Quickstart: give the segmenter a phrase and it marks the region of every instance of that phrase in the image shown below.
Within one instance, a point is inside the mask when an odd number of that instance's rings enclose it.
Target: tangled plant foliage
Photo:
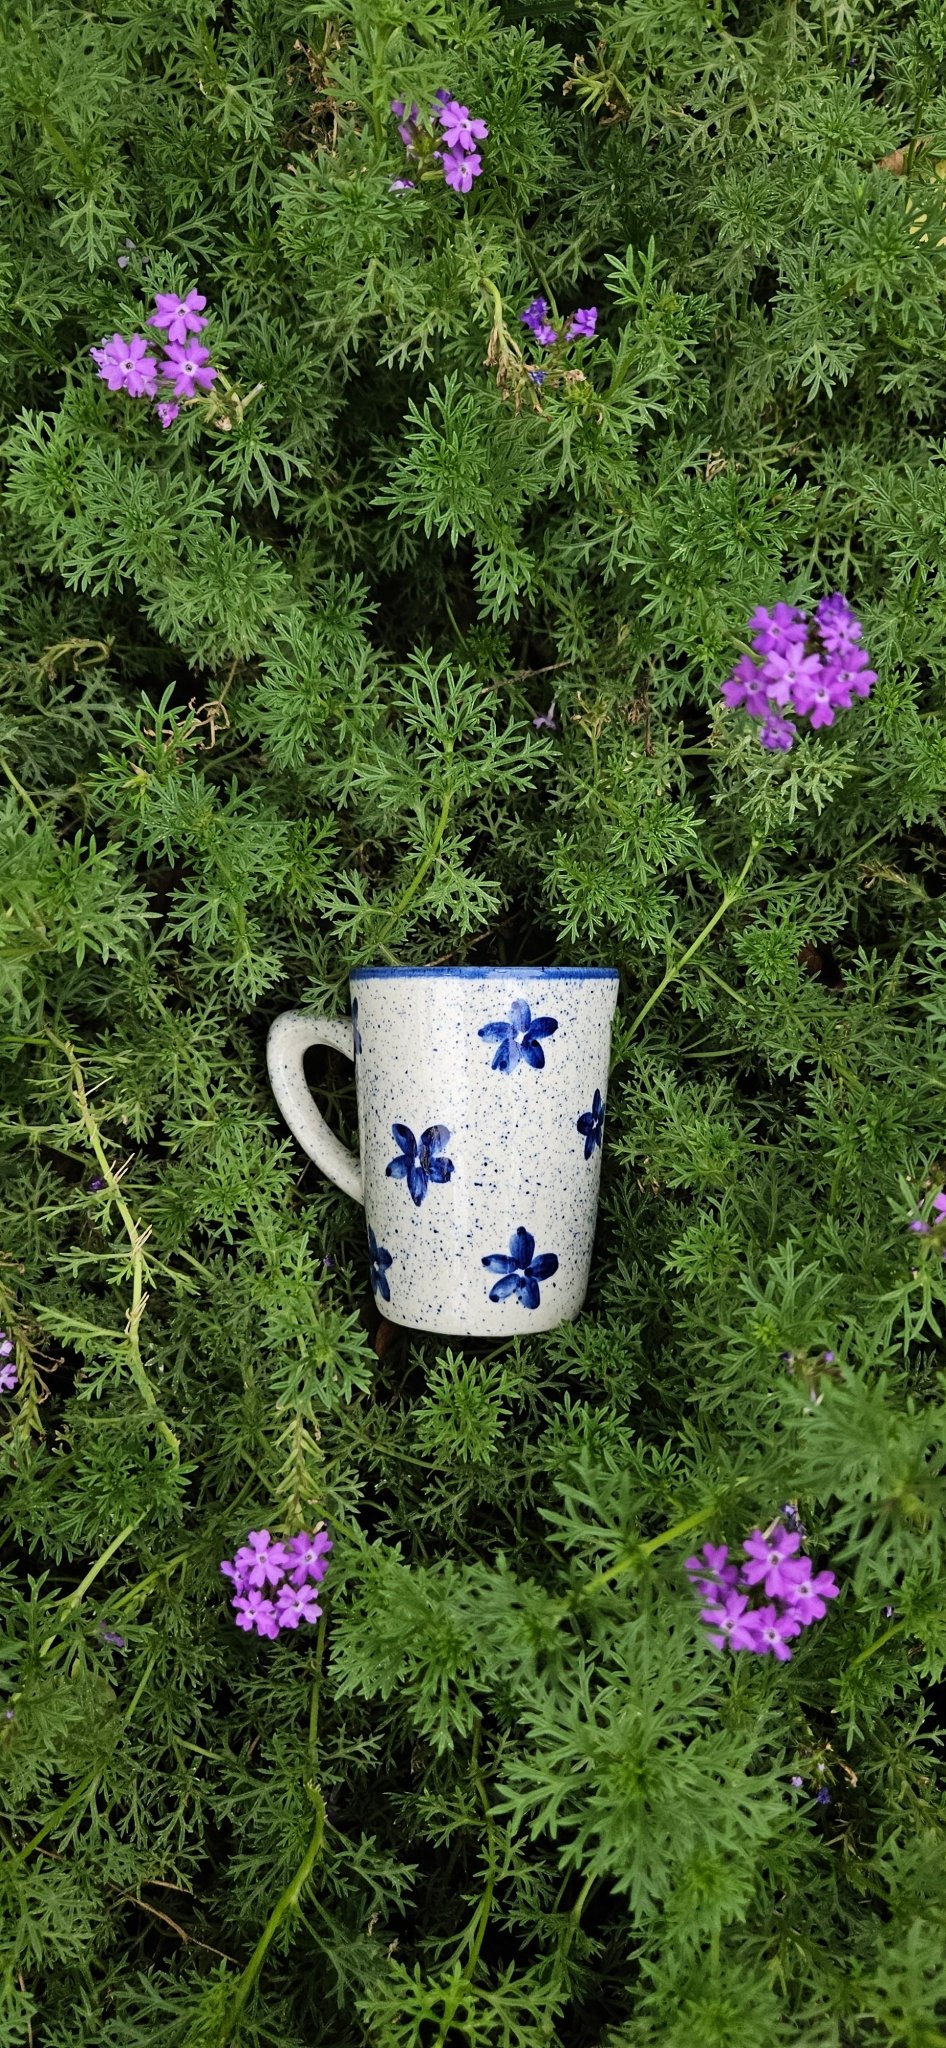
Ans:
[[[11,0],[0,11],[2,1162],[0,1429],[4,1466],[2,2048],[933,2048],[946,2042],[943,1725],[946,1646],[944,679],[946,672],[946,35],[940,0],[603,0],[595,13],[564,0],[341,0],[337,3]],[[268,1021],[291,1001],[344,1014],[353,962],[614,962],[622,975],[612,1077],[578,1128],[604,1160],[592,1297],[575,1326],[498,1346],[414,1340],[375,1312],[360,1214],[309,1167],[274,1115],[262,1059]],[[498,1065],[547,1053],[537,1021],[497,1018]],[[491,1260],[507,1289],[540,1284],[525,1231]],[[336,1129],[352,1138],[350,1068],[318,1075]],[[404,1174],[445,1172],[450,1153],[413,1141]]]

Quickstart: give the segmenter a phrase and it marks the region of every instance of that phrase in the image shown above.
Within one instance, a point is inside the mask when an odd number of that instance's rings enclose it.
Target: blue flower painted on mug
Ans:
[[[531,1233],[520,1226],[509,1240],[509,1255],[497,1254],[484,1257],[482,1263],[488,1270],[501,1276],[489,1291],[489,1299],[494,1302],[502,1302],[515,1296],[520,1305],[528,1309],[536,1309],[540,1304],[539,1282],[550,1279],[558,1270],[559,1260],[555,1254],[545,1253],[535,1257],[535,1240]]]
[[[606,1104],[601,1095],[600,1090],[596,1089],[591,1110],[583,1113],[577,1119],[577,1130],[585,1138],[584,1155],[586,1160],[590,1159],[596,1146],[601,1148]]]
[[[351,1002],[351,1016],[353,1035],[353,1048],[356,1056],[361,1054],[363,1050],[363,1041],[358,1021],[359,1011],[358,998],[353,998]]]
[[[515,999],[511,1004],[508,1021],[492,1022],[480,1028],[478,1035],[483,1039],[498,1044],[491,1069],[505,1073],[514,1071],[521,1060],[536,1069],[544,1068],[545,1058],[540,1040],[551,1036],[558,1028],[558,1021],[551,1017],[532,1018],[530,1005],[522,999]]]
[[[406,1180],[413,1203],[419,1207],[425,1197],[429,1183],[442,1184],[448,1182],[455,1169],[450,1159],[437,1156],[450,1139],[450,1131],[443,1125],[429,1126],[416,1141],[411,1129],[402,1123],[393,1123],[392,1134],[398,1147],[398,1156],[389,1163],[386,1169],[386,1176]]]
[[[391,1295],[390,1288],[386,1275],[394,1261],[392,1254],[378,1243],[374,1234],[369,1225],[368,1230],[370,1277],[373,1292],[386,1302],[390,1301]]]

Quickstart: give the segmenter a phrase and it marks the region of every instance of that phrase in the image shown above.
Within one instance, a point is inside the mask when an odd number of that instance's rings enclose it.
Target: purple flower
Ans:
[[[861,626],[842,593],[836,593],[820,600],[815,610],[815,617],[823,646],[829,654],[846,653],[859,642]]]
[[[100,1191],[105,1188],[106,1182],[104,1178],[100,1176],[94,1176],[89,1180],[88,1185],[89,1191],[95,1192]]]
[[[320,1581],[328,1570],[328,1558],[333,1546],[332,1541],[326,1532],[320,1531],[312,1535],[301,1532],[291,1539],[286,1547],[289,1558],[289,1575],[292,1586],[299,1588],[309,1579]]]
[[[742,1583],[749,1587],[761,1583],[767,1596],[771,1599],[788,1597],[792,1579],[785,1571],[786,1564],[800,1548],[800,1538],[797,1531],[788,1531],[778,1523],[769,1536],[757,1528],[746,1538],[743,1545],[748,1561],[742,1569]]]
[[[289,1567],[289,1553],[282,1543],[273,1539],[269,1530],[249,1531],[246,1545],[236,1551],[231,1565],[225,1560],[220,1569],[236,1583],[240,1583],[257,1590],[269,1584],[277,1585]]]
[[[803,716],[807,714],[809,704],[817,694],[823,672],[817,656],[804,653],[795,647],[785,652],[772,652],[766,658],[763,671],[769,703],[783,709],[788,708]]]
[[[205,297],[193,289],[183,298],[173,293],[155,292],[155,311],[149,318],[147,324],[165,332],[170,343],[185,343],[189,334],[200,333],[208,323],[202,312],[207,302]]]
[[[15,1363],[13,1340],[0,1328],[0,1393],[13,1393],[18,1385],[18,1376]]]
[[[796,733],[786,713],[808,720],[815,731],[833,725],[838,711],[850,709],[854,696],[867,697],[877,676],[869,667],[867,653],[859,643],[861,625],[840,593],[820,601],[810,621],[799,607],[779,602],[770,609],[758,607],[748,623],[754,651],[740,658],[723,688],[723,698],[730,708],[744,708],[749,716],[760,721],[760,743],[772,751],[789,751]]]
[[[322,1611],[315,1597],[314,1583],[324,1578],[333,1542],[326,1532],[299,1532],[285,1544],[273,1540],[268,1530],[250,1531],[246,1545],[237,1550],[233,1559],[221,1561],[220,1570],[234,1585],[232,1605],[238,1627],[273,1640],[283,1628],[295,1628],[303,1621],[314,1621]],[[267,1590],[275,1588],[275,1599]]]
[[[754,639],[757,653],[763,655],[772,653],[787,654],[793,650],[800,652],[804,646],[807,631],[805,613],[798,607],[779,602],[770,610],[759,606],[749,620],[749,629]]]
[[[783,1596],[791,1612],[804,1627],[826,1614],[826,1602],[838,1597],[839,1589],[832,1573],[826,1569],[814,1575],[808,1559],[796,1559],[787,1563],[782,1570],[783,1581],[789,1580]]]
[[[391,110],[398,119],[398,134],[407,148],[412,148],[416,140],[419,109],[417,103],[413,103],[407,112],[404,100],[392,100],[390,104]]]
[[[539,327],[546,322],[548,313],[548,301],[543,297],[536,297],[520,316],[520,321],[535,333]]]
[[[546,713],[535,716],[532,721],[534,728],[539,729],[545,728],[552,731],[559,730],[555,716],[556,706],[554,699]],[[537,379],[542,377],[542,372],[533,372],[533,377]]]
[[[806,1533],[801,1522],[797,1508],[791,1501],[782,1506],[780,1513],[787,1526],[791,1529],[796,1529],[803,1541]]]
[[[209,350],[195,339],[186,344],[176,343],[170,345],[161,364],[161,375],[171,382],[175,396],[179,398],[194,397],[197,385],[204,390],[211,390],[216,374],[215,369],[209,364]]]
[[[277,1595],[277,1617],[279,1626],[294,1628],[301,1622],[315,1622],[323,1613],[313,1587],[307,1583],[294,1585],[284,1584]]]
[[[450,150],[440,153],[443,166],[445,182],[458,193],[466,194],[471,190],[474,179],[481,174],[482,164],[479,154],[475,152],[467,154]]]
[[[771,751],[790,751],[794,744],[795,730],[790,721],[771,713],[765,720],[760,730],[760,741],[763,747]]]
[[[815,1796],[816,1802],[820,1805],[825,1806],[831,1803],[831,1794],[827,1787],[821,1787]]]
[[[100,1625],[99,1630],[100,1639],[103,1643],[120,1648],[126,1648],[126,1640],[121,1634],[111,1631]]]
[[[908,1225],[909,1230],[915,1234],[925,1236],[929,1235],[942,1224],[946,1221],[946,1192],[941,1191],[934,1196],[932,1206],[934,1213],[932,1223],[920,1217],[912,1219]],[[942,1254],[946,1261],[946,1249]]]
[[[553,346],[558,338],[557,330],[548,322],[542,322],[534,329],[535,339],[542,346]]]
[[[537,385],[542,385],[545,381],[545,372],[539,369],[533,368],[528,371],[528,375],[531,381]]]
[[[595,307],[576,310],[572,317],[566,333],[566,339],[580,339],[594,337],[598,315]]]
[[[743,655],[737,663],[732,674],[722,686],[722,696],[731,709],[744,707],[751,717],[762,717],[767,713],[769,699],[766,686],[760,681],[761,671],[748,655]]]
[[[721,1587],[732,1589],[738,1587],[739,1571],[736,1565],[728,1562],[728,1546],[705,1543],[701,1553],[685,1560],[684,1569],[693,1581],[694,1589],[700,1597],[713,1601]]]
[[[268,1599],[257,1589],[252,1588],[245,1594],[240,1594],[233,1600],[233,1605],[237,1626],[245,1631],[254,1631],[262,1637],[273,1639],[278,1635],[280,1626],[274,1603]]]
[[[434,111],[434,118],[440,123],[449,151],[474,152],[476,143],[486,140],[490,131],[482,119],[471,117],[470,110],[454,99],[444,99],[439,92],[435,98],[439,102]]]
[[[718,1650],[728,1645],[733,1651],[741,1649],[756,1650],[760,1647],[757,1638],[757,1614],[749,1609],[746,1596],[732,1589],[727,1592],[724,1599],[702,1610],[699,1618],[708,1626],[710,1643]]]
[[[100,376],[113,393],[124,389],[131,396],[153,396],[156,389],[157,364],[155,359],[147,353],[148,343],[144,337],[134,333],[127,341],[121,334],[116,333],[99,347],[90,348],[90,353]]]
[[[410,189],[416,189],[416,182],[408,179],[399,178],[389,182],[388,191],[400,191]]]
[[[178,416],[180,411],[180,406],[175,400],[156,403],[155,410],[162,427],[166,430]]]
[[[787,1646],[788,1640],[800,1633],[803,1624],[790,1613],[780,1613],[774,1604],[762,1606],[752,1612],[756,1638],[751,1646],[760,1654],[772,1654],[780,1661],[789,1661],[792,1653]]]
[[[790,1780],[791,1785],[796,1788],[802,1787],[804,1781],[802,1775],[793,1775]]]

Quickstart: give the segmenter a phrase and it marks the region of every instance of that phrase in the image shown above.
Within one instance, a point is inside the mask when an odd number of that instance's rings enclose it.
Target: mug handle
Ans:
[[[331,1131],[313,1101],[304,1076],[303,1056],[310,1047],[325,1046],[354,1060],[353,1028],[350,1019],[330,1019],[311,1016],[299,1011],[289,1011],[276,1018],[267,1034],[266,1059],[271,1086],[278,1106],[293,1135],[323,1173],[357,1202],[364,1203],[363,1175],[360,1160],[345,1147]]]

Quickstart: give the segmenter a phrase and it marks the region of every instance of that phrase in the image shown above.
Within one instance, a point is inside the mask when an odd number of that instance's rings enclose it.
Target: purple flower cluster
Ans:
[[[439,127],[442,146],[433,148],[432,157],[441,164],[445,181],[453,190],[466,195],[482,171],[482,160],[477,145],[487,139],[489,131],[485,121],[471,115],[470,109],[450,96],[444,87],[435,94],[429,118]],[[420,124],[420,111],[416,102],[408,108],[403,100],[392,100],[390,109],[398,119],[398,133],[407,150],[414,156],[422,156],[424,143],[429,147],[429,141]],[[414,189],[414,180],[398,178],[391,183],[391,190]]]
[[[14,1341],[0,1328],[0,1393],[12,1393],[18,1385],[18,1377],[14,1360]]]
[[[577,309],[565,327],[562,338],[550,320],[548,301],[543,297],[536,297],[520,316],[521,323],[530,329],[540,346],[551,347],[561,338],[567,341],[592,338],[595,334],[598,314],[595,307]]]
[[[788,1642],[826,1612],[826,1602],[838,1596],[839,1589],[831,1571],[813,1572],[809,1559],[798,1555],[802,1536],[776,1522],[767,1533],[757,1528],[745,1539],[743,1563],[730,1562],[727,1545],[704,1544],[702,1553],[684,1561],[696,1593],[708,1604],[700,1611],[713,1647],[748,1651],[786,1661],[792,1657]],[[762,1604],[750,1605],[750,1596],[759,1588],[766,1597]]]
[[[209,350],[196,338],[208,324],[203,311],[207,299],[193,289],[183,298],[174,293],[155,293],[155,309],[146,324],[164,334],[162,360],[149,353],[149,340],[137,332],[127,339],[118,333],[90,351],[99,375],[113,393],[124,390],[131,396],[158,399],[159,377],[165,381],[165,395],[154,407],[163,428],[169,427],[180,412],[180,400],[189,400],[212,388],[217,372],[210,363]]]
[[[932,1206],[934,1214],[933,1222],[920,1217],[912,1219],[909,1226],[910,1230],[917,1235],[928,1236],[937,1232],[946,1222],[946,1191],[942,1191],[934,1197]],[[943,1243],[942,1256],[946,1261],[946,1243]],[[946,1231],[942,1235],[946,1239]]]
[[[303,1530],[285,1543],[273,1538],[267,1529],[249,1531],[246,1544],[237,1550],[232,1560],[222,1560],[220,1570],[234,1585],[232,1603],[238,1628],[272,1640],[284,1630],[297,1628],[301,1622],[315,1622],[323,1612],[316,1598],[315,1587],[325,1575],[333,1542],[323,1530],[311,1535]]]
[[[833,724],[837,711],[849,709],[854,695],[866,699],[877,677],[868,665],[869,656],[859,643],[862,627],[843,596],[839,592],[820,600],[811,619],[799,607],[779,602],[770,609],[759,607],[748,622],[754,651],[740,658],[722,691],[729,708],[743,707],[751,717],[761,721],[760,741],[769,750],[789,751],[797,732],[787,713],[809,721],[814,730]]]

